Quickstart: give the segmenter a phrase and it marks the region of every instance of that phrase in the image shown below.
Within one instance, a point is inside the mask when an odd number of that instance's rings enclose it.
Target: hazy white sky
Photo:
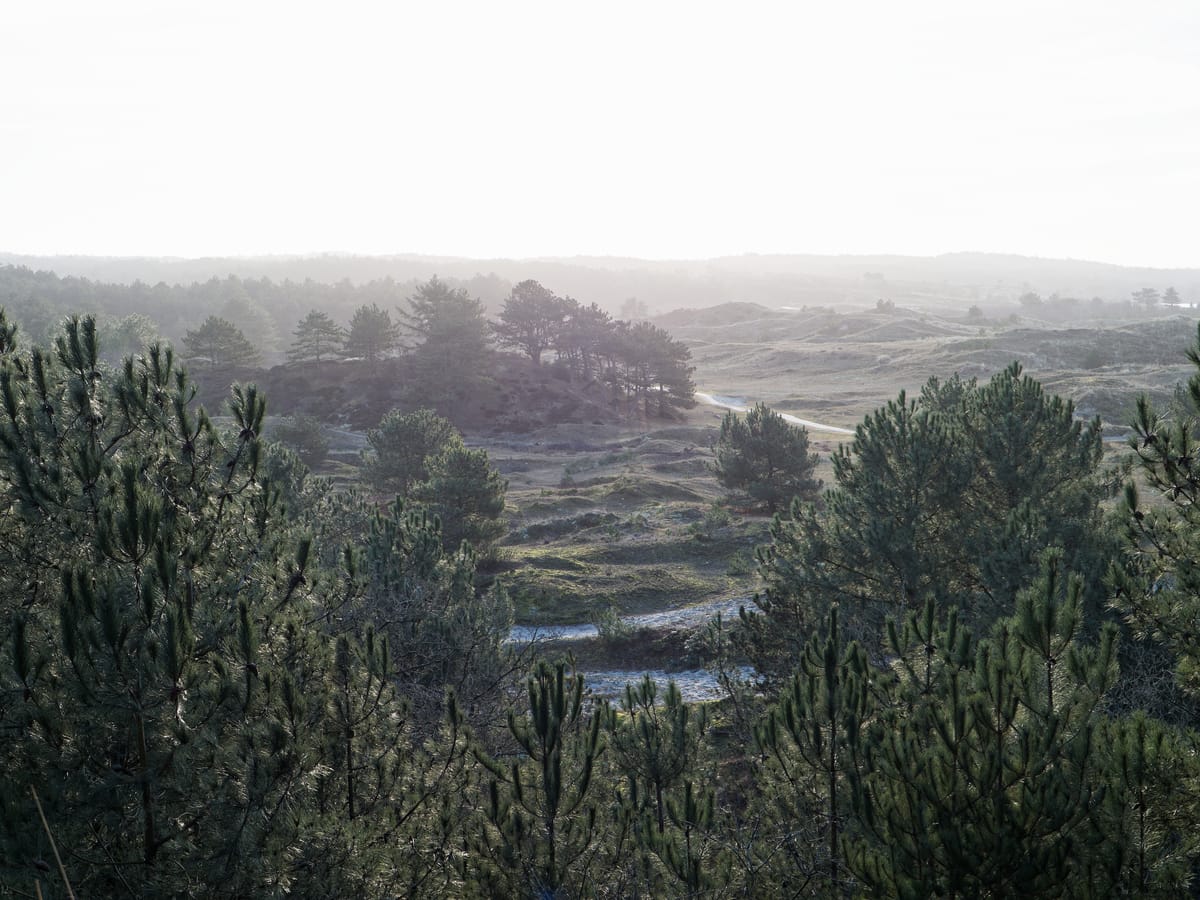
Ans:
[[[180,256],[337,251],[504,256],[611,254],[666,258],[757,252],[930,254],[958,250],[1010,252],[1161,266],[1200,266],[1200,2],[796,2],[462,2],[315,3],[32,0],[5,5],[0,24],[0,251]]]

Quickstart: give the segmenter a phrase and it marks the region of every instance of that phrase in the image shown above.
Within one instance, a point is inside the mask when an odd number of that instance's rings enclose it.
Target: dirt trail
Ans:
[[[683,699],[688,702],[700,702],[720,699],[724,693],[712,672],[705,670],[691,670],[671,672],[660,670],[641,671],[627,670],[607,670],[594,672],[583,672],[586,688],[595,696],[615,699],[624,695],[626,684],[638,684],[646,673],[660,686],[659,697],[663,696],[667,683],[674,679]],[[738,673],[742,679],[752,678],[753,670],[749,667],[740,667]]]
[[[692,628],[702,625],[720,613],[726,618],[737,618],[739,607],[751,604],[751,597],[716,600],[666,611],[621,617],[621,621],[635,630],[643,628]],[[577,624],[573,625],[551,625],[513,626],[508,639],[515,643],[527,643],[537,640],[577,640],[598,637],[598,630],[594,624]]]
[[[637,683],[647,673],[664,689],[669,680],[675,681],[684,700],[690,702],[717,700],[723,693],[713,674],[705,669],[670,672],[663,670],[613,670],[583,671],[588,689],[597,697],[618,698],[623,694],[626,684]],[[667,611],[622,617],[622,621],[633,628],[697,628],[719,614],[726,618],[737,617],[739,608],[750,603],[750,597],[712,601]],[[559,626],[513,626],[508,639],[515,643],[527,643],[538,640],[579,640],[599,636],[596,627],[590,624]],[[741,676],[750,677],[752,671],[746,667]]]
[[[741,398],[716,395],[700,392],[695,392],[694,396],[697,401],[709,405],[737,412],[747,412],[751,405]],[[811,430],[846,435],[853,435],[855,430],[816,422],[785,413],[781,413],[782,418],[789,423],[801,426]]]

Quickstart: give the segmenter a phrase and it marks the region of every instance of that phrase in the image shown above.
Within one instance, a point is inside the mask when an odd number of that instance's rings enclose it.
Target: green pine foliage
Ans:
[[[325,497],[293,495],[295,525],[285,517],[285,494],[263,467],[263,398],[253,386],[237,387],[229,404],[233,428],[221,429],[190,403],[192,389],[167,347],[154,346],[113,375],[99,367],[95,325],[88,319],[69,322],[53,353],[20,350],[8,325],[1,320],[0,417],[0,636],[9,651],[0,672],[0,884],[29,892],[51,856],[32,801],[39,796],[73,888],[80,896],[155,895],[258,896],[285,891],[319,896],[397,893],[439,895],[447,873],[442,856],[469,772],[469,730],[452,702],[447,716],[414,715],[421,707],[401,694],[407,685],[434,684],[439,697],[454,663],[468,669],[485,630],[497,655],[511,612],[470,589],[472,563],[446,564],[436,527],[396,524],[408,537],[388,543],[386,566],[363,565],[381,552],[351,546],[326,567],[308,529]],[[432,648],[429,634],[398,629],[405,661],[414,645],[425,650],[423,670],[402,672],[393,663],[390,629],[379,631],[381,582],[402,570],[408,592],[438,606],[441,644]],[[471,634],[446,637],[469,624]]]
[[[430,461],[449,450],[463,445],[461,435],[449,421],[428,409],[419,409],[409,413],[393,410],[384,416],[377,428],[367,433],[368,452],[364,454],[362,469],[363,479],[376,491],[407,498],[416,484],[427,480],[430,476]]]
[[[429,461],[429,478],[415,487],[412,498],[437,517],[441,524],[443,542],[447,548],[456,548],[465,543],[485,555],[506,531],[503,515],[508,482],[492,467],[485,449],[472,450],[460,445],[445,450]]]
[[[511,761],[480,753],[480,760],[490,773],[482,821],[473,842],[474,858],[467,861],[486,896],[585,896],[591,893],[591,879],[597,870],[601,791],[595,778],[606,747],[602,728],[612,713],[606,702],[584,707],[584,679],[562,662],[552,665],[540,660],[527,681],[528,708],[524,711],[509,710],[508,727],[520,753]]]
[[[502,589],[480,592],[475,585],[476,556],[469,544],[448,550],[440,524],[421,509],[408,509],[402,501],[372,514],[363,550],[347,561],[348,575],[357,582],[346,586],[345,595],[351,597],[360,589],[362,600],[358,608],[348,604],[342,613],[352,621],[379,622],[386,630],[397,661],[392,673],[414,701],[421,701],[432,715],[438,711],[445,688],[451,688],[463,702],[481,709],[498,702],[498,694],[510,680],[511,660],[504,642],[513,622],[512,606]]]
[[[848,815],[851,778],[863,768],[863,730],[875,710],[875,695],[882,677],[871,669],[865,651],[856,642],[846,643],[840,631],[836,606],[830,613],[823,633],[813,634],[792,677],[773,706],[757,725],[754,738],[762,759],[758,787],[778,838],[771,855],[765,861],[786,893],[790,886],[804,885],[815,894],[837,895],[851,882],[843,860],[842,835]]]
[[[610,744],[615,777],[624,781],[624,789],[619,789],[614,843],[627,890],[654,896],[673,895],[691,897],[706,896],[730,883],[730,865],[717,834],[715,806],[716,791],[711,782],[705,784],[707,711],[704,706],[694,709],[683,702],[676,683],[669,682],[660,701],[658,686],[648,675],[640,683],[627,685],[618,713],[612,720]],[[630,852],[622,852],[627,843]]]
[[[205,363],[210,367],[233,366],[252,366],[259,362],[261,355],[259,349],[247,339],[241,330],[228,320],[215,316],[209,316],[198,328],[186,331],[183,341],[191,359]]]
[[[294,341],[288,352],[289,362],[321,361],[339,356],[347,335],[346,329],[336,324],[327,313],[317,310],[311,310],[297,325],[294,331]]]
[[[1174,417],[1158,413],[1145,396],[1139,399],[1131,442],[1144,488],[1140,491],[1135,481],[1128,484],[1123,499],[1125,555],[1112,573],[1117,603],[1138,640],[1159,642],[1174,654],[1179,685],[1192,696],[1200,694],[1200,632],[1195,626],[1200,599],[1200,509],[1195,502],[1200,495],[1200,442],[1197,438],[1200,406],[1200,328],[1196,342],[1187,355],[1198,370],[1188,381],[1186,395]]]
[[[309,603],[303,589],[312,545],[305,535],[271,528],[274,490],[257,479],[264,400],[252,386],[235,390],[230,406],[235,429],[224,434],[188,406],[190,390],[169,349],[155,346],[109,381],[99,368],[94,322],[71,320],[54,352],[7,353],[0,365],[5,414],[0,429],[5,474],[3,616],[17,660],[12,672],[21,700],[3,708],[5,796],[18,804],[31,785],[44,797],[55,838],[77,854],[72,878],[81,894],[192,890],[204,872],[224,871],[231,894],[270,879],[287,884],[295,874],[276,847],[287,827],[263,814],[293,792],[305,793],[304,770],[313,763],[312,721],[303,718],[287,698],[321,692],[314,677],[322,656],[289,621]],[[44,850],[28,809],[4,817],[7,875],[29,871]]]
[[[903,627],[888,630],[898,676],[888,708],[871,726],[864,742],[864,764],[852,790],[857,827],[844,842],[850,867],[870,892],[892,896],[981,895],[1001,883],[1021,897],[1104,896],[1114,889],[1104,868],[1104,753],[1096,746],[1102,697],[1115,678],[1115,626],[1107,625],[1098,644],[1088,647],[1078,642],[1082,585],[1077,577],[1062,581],[1058,554],[1050,554],[1040,581],[1023,598],[1016,616],[998,623],[989,638],[975,643],[952,612],[939,625],[931,602]]]
[[[364,478],[375,490],[392,494],[427,512],[440,522],[443,543],[448,551],[456,551],[465,542],[479,555],[486,556],[506,530],[503,520],[507,483],[491,465],[485,450],[469,450],[457,429],[447,420],[426,409],[402,414],[396,409],[386,415],[378,428],[368,432],[368,452],[364,454],[362,470]]]
[[[1112,491],[1102,469],[1099,424],[1076,421],[1071,403],[1047,395],[1014,364],[982,386],[956,378],[928,383],[916,401],[902,395],[868,417],[833,457],[835,486],[822,497],[822,507],[799,504],[772,525],[772,543],[760,555],[766,589],[758,600],[761,620],[751,623],[748,651],[765,674],[783,674],[829,605],[838,602],[849,635],[879,649],[885,619],[921,609],[929,598],[942,608],[957,606],[966,622],[985,631],[992,622],[1013,612],[1018,591],[1037,575],[1039,553],[1052,546],[1064,550],[1068,569],[1086,574],[1084,607],[1094,620],[1103,609],[1105,561],[1115,548],[1102,523],[1102,506]]]
[[[348,357],[359,358],[372,363],[392,355],[399,343],[399,330],[388,311],[380,308],[376,303],[360,306],[354,312],[344,338],[343,352]]]
[[[746,496],[753,502],[765,505],[772,514],[791,505],[794,497],[808,502],[816,498],[822,484],[813,475],[819,460],[817,454],[809,452],[808,432],[805,428],[788,423],[782,416],[759,402],[742,417],[731,411],[723,418],[716,448],[715,474],[722,485],[736,495]]]

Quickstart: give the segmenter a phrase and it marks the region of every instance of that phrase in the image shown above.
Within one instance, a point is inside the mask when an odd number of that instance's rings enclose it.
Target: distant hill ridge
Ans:
[[[425,280],[435,274],[445,278],[492,280],[495,290],[506,291],[505,285],[532,277],[557,292],[615,309],[632,296],[659,312],[682,307],[705,307],[728,302],[753,301],[771,306],[829,302],[869,302],[876,296],[901,296],[918,286],[956,287],[952,294],[999,292],[1014,297],[1026,290],[1090,298],[1123,299],[1139,288],[1174,286],[1187,301],[1200,301],[1200,268],[1155,269],[1096,262],[959,251],[932,257],[888,255],[740,255],[701,260],[648,260],[619,257],[484,259],[416,255],[362,256],[335,253],[285,256],[182,258],[60,256],[34,256],[0,252],[0,265],[17,265],[101,281],[185,284],[233,274],[240,277],[361,283],[390,277],[398,281]]]

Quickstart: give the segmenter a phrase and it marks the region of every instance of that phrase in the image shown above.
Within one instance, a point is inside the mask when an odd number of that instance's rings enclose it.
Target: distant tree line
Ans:
[[[70,314],[94,314],[105,340],[102,351],[108,358],[120,358],[120,341],[113,338],[120,322],[139,321],[147,341],[159,335],[179,344],[189,329],[196,329],[211,315],[232,323],[258,349],[263,364],[282,361],[292,329],[311,309],[319,310],[335,321],[348,324],[356,309],[373,304],[384,310],[402,306],[421,282],[381,278],[359,283],[343,280],[331,283],[228,276],[187,284],[108,283],[15,266],[0,266],[0,297],[11,320],[21,325],[23,332],[40,340],[51,341]],[[494,278],[483,277],[449,283],[489,297],[501,297],[511,285]],[[129,342],[123,352],[133,352],[138,345]]]
[[[1127,299],[1107,301],[1095,295],[1089,302],[1092,311],[1100,311],[1109,306],[1129,311],[1134,308],[1141,308],[1151,312],[1161,307],[1175,308],[1184,305],[1183,298],[1174,286],[1169,286],[1161,291],[1153,287],[1146,287],[1133,291]],[[1017,298],[1020,305],[1029,311],[1070,311],[1079,309],[1082,302],[1079,297],[1054,293],[1045,298],[1036,291],[1029,290],[1023,293]]]
[[[486,377],[493,343],[520,351],[539,363],[552,353],[555,367],[572,379],[609,385],[614,397],[648,414],[663,415],[691,403],[694,388],[689,350],[662,329],[644,321],[618,321],[597,305],[559,297],[531,280],[512,288],[496,322],[489,321],[487,308],[470,289],[474,282],[457,283],[438,279],[400,283],[387,278],[362,284],[298,282],[229,277],[188,285],[109,284],[9,266],[0,268],[0,298],[5,301],[9,317],[38,339],[51,340],[67,317],[83,312],[94,313],[107,361],[114,362],[160,336],[174,341],[201,370],[352,358],[373,362],[403,354],[409,357],[417,380],[412,392],[426,405],[437,403],[456,391],[469,390],[471,378]],[[639,301],[626,304],[634,313],[645,312]],[[499,289],[494,280],[485,279],[490,294]]]

